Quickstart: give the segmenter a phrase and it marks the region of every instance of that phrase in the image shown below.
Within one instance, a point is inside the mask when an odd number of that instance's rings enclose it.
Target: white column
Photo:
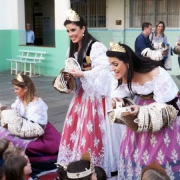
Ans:
[[[11,29],[11,0],[0,0],[0,30],[7,30]]]
[[[54,0],[55,2],[55,29],[58,30],[63,30],[65,29],[64,25],[63,25],[66,18],[66,13],[69,8],[70,10],[70,0]]]

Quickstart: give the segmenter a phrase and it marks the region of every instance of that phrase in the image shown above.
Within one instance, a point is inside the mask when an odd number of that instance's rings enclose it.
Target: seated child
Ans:
[[[13,180],[11,179],[20,180],[26,180],[26,176],[30,174],[32,172],[31,168],[31,164],[28,162],[27,161],[24,157],[20,156],[14,156],[10,158],[8,158],[6,159],[3,165],[3,170],[5,177],[6,180]]]

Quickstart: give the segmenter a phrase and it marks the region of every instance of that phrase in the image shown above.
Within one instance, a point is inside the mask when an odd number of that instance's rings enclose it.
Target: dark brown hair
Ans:
[[[1,138],[0,141],[0,157],[4,156],[3,155],[3,154],[8,147],[10,142],[9,140],[5,138]]]
[[[88,32],[86,24],[83,18],[81,17],[80,16],[80,21],[75,21],[65,20],[64,25],[65,26],[69,24],[73,24],[77,26],[81,29],[84,27],[85,27],[84,35],[82,39],[82,43],[80,51],[78,53],[78,59],[77,59],[80,65],[82,65],[84,57],[84,52],[85,54],[88,43],[92,40],[95,41],[97,40]],[[78,51],[78,43],[73,43],[70,39],[70,48],[69,57],[74,57],[74,53]]]
[[[27,162],[25,158],[21,156],[13,156],[15,157],[7,158],[5,161],[3,165],[3,170],[5,177],[6,180],[14,180],[12,179],[19,180],[25,180],[24,172],[24,168],[27,164]]]

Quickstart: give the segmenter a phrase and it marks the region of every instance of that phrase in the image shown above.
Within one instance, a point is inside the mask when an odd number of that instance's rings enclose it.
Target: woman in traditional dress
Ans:
[[[175,121],[169,126],[163,128],[157,132],[138,132],[132,131],[127,125],[123,136],[120,149],[119,169],[118,173],[119,179],[137,180],[141,180],[141,173],[142,169],[153,161],[155,161],[165,169],[171,180],[179,179],[180,171],[179,173],[180,165],[180,125],[179,101],[177,97],[178,88],[171,77],[165,69],[161,67],[163,65],[157,61],[147,60],[142,60],[137,57],[130,47],[124,44],[112,44],[111,50],[107,51],[107,56],[109,57],[109,61],[111,65],[111,70],[114,71],[114,78],[118,80],[117,88],[115,89],[117,97],[120,98],[134,96],[134,102],[136,105],[132,106],[131,116],[135,116],[139,112],[140,106],[151,104],[152,102],[172,104],[178,111],[178,115]],[[158,126],[159,120],[158,118],[154,120]]]
[[[32,123],[37,123],[43,128],[44,132],[42,136],[34,138],[24,138],[13,135],[4,127],[0,126],[0,137],[5,137],[13,142],[14,146],[23,148],[28,156],[32,165],[33,173],[36,174],[43,171],[55,169],[57,167],[53,164],[57,161],[58,150],[60,141],[60,135],[58,131],[54,127],[51,123],[48,122],[48,117],[47,112],[48,108],[45,102],[41,98],[37,96],[34,84],[28,76],[19,74],[18,73],[17,77],[12,80],[12,83],[14,87],[14,92],[16,93],[17,97],[16,101],[11,105],[12,110],[17,110],[19,116],[23,118]]]
[[[106,109],[111,107],[111,97],[110,99],[112,74],[111,75],[108,59],[106,55],[106,47],[89,34],[85,23],[82,17],[80,17],[75,11],[71,10],[70,11],[67,18],[64,23],[70,40],[70,47],[67,54],[67,57],[72,57],[76,59],[82,70],[73,70],[68,73],[72,74],[75,78],[77,87],[67,113],[62,134],[59,150],[58,163],[63,164],[68,164],[73,161],[80,159],[82,155],[88,151],[90,154],[93,165],[100,166],[104,168],[109,176],[111,176],[111,172],[117,171],[117,166],[118,154],[116,152],[119,147],[119,136],[114,131],[122,132],[117,125],[110,127],[109,121],[106,115]],[[68,81],[70,75],[67,73],[64,78]],[[110,141],[112,137],[114,141]]]

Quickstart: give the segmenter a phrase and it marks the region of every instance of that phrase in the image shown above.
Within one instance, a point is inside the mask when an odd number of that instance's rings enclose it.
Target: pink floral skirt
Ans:
[[[144,167],[148,165],[153,161],[160,165],[165,169],[171,180],[179,180],[180,174],[180,120],[180,116],[177,116],[175,122],[170,126],[161,130],[161,131],[154,133],[145,132],[143,133],[134,132],[127,127],[126,128],[120,148],[119,170],[118,173],[119,179],[137,180],[141,180],[141,174]],[[139,97],[135,100],[135,104],[142,105],[146,105],[155,101],[151,100],[144,100]],[[175,103],[179,105],[179,100]]]
[[[84,93],[82,87],[77,94],[75,94],[70,105],[64,124],[64,126],[60,144],[58,158],[58,162],[67,164],[70,162],[81,159],[82,154],[89,152],[91,156],[91,160],[93,164],[103,167],[105,159],[105,154],[104,150],[105,142],[105,118],[104,114],[105,112],[104,107],[105,103],[105,99],[101,97],[93,97]]]

